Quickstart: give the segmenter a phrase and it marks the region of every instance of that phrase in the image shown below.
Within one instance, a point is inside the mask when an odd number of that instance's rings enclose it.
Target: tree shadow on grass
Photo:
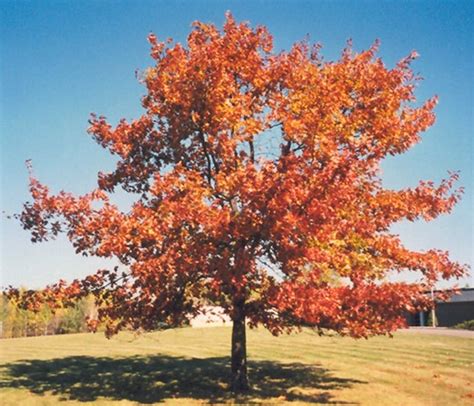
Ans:
[[[21,388],[40,395],[48,393],[59,396],[61,400],[95,401],[98,397],[110,400],[125,400],[147,403],[161,402],[173,398],[188,398],[211,403],[234,401],[251,403],[253,399],[263,401],[277,398],[281,401],[302,401],[318,403],[343,403],[334,400],[331,391],[346,388],[362,381],[333,377],[328,370],[299,363],[281,363],[270,361],[252,361],[249,365],[253,388],[249,393],[235,398],[227,389],[229,361],[228,357],[199,359],[159,355],[117,358],[77,356],[47,360],[26,360],[3,365],[4,377],[0,383],[0,387]]]

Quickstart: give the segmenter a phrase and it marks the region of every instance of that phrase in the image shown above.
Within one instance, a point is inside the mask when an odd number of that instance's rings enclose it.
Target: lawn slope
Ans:
[[[161,402],[187,404],[208,402],[217,403],[293,403],[385,405],[472,405],[474,401],[474,340],[466,338],[397,333],[394,338],[378,337],[367,340],[356,340],[338,337],[320,337],[309,331],[294,335],[275,338],[262,329],[249,331],[248,340],[252,393],[235,399],[226,391],[228,376],[228,356],[230,345],[230,327],[184,328],[136,336],[125,332],[108,341],[100,334],[85,334],[0,340],[1,379],[0,384],[0,403],[5,406],[18,405],[86,404],[90,402],[99,405],[119,404],[124,405]]]

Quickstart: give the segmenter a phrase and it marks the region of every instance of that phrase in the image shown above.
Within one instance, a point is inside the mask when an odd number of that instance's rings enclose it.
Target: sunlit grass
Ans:
[[[10,339],[0,341],[2,370],[0,400],[1,405],[37,405],[94,403],[104,405],[116,402],[122,405],[142,403],[175,402],[186,404],[209,402],[249,403],[253,402],[280,403],[287,401],[298,403],[341,403],[371,405],[468,405],[474,403],[474,340],[466,338],[398,333],[394,338],[380,337],[364,340],[336,337],[320,337],[309,331],[294,335],[275,338],[262,329],[248,331],[248,345],[252,391],[248,395],[235,398],[227,391],[230,327],[196,329],[190,328],[171,330],[137,336],[127,333],[108,340],[99,334],[92,334]]]

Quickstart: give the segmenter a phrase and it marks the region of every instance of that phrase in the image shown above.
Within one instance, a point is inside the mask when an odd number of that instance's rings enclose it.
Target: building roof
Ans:
[[[445,301],[448,303],[463,302],[474,302],[474,288],[461,288],[460,290],[459,288],[459,293],[457,294],[452,295],[449,300]]]

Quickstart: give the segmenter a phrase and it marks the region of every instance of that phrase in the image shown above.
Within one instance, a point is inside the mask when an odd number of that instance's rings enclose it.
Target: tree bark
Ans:
[[[231,388],[233,392],[242,392],[250,389],[247,372],[246,340],[246,330],[244,306],[245,302],[242,300],[234,303],[233,327],[232,332],[231,357]]]

